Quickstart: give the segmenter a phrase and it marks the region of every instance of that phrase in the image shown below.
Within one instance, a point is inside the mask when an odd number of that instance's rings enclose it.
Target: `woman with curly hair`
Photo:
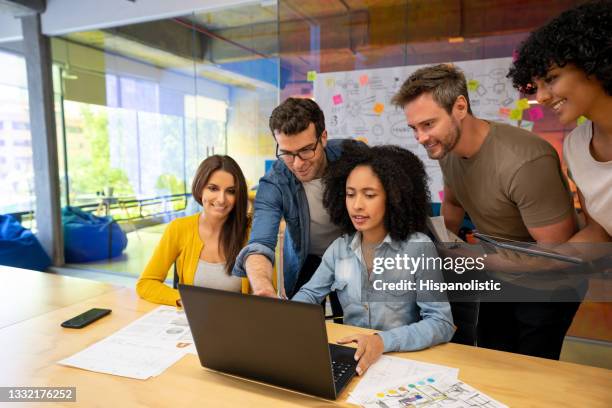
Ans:
[[[539,103],[552,109],[562,124],[570,124],[583,115],[588,119],[573,130],[564,140],[563,154],[569,170],[569,175],[577,186],[579,199],[586,218],[586,226],[571,238],[570,242],[603,242],[611,240],[612,230],[612,2],[608,0],[587,3],[564,12],[549,23],[532,33],[521,46],[518,56],[509,73],[515,87],[528,94],[535,94]]]
[[[427,178],[422,162],[411,152],[395,146],[370,147],[349,141],[343,143],[343,155],[330,166],[324,178],[324,204],[333,223],[339,226],[345,234],[333,242],[323,255],[321,265],[310,279],[291,300],[319,304],[332,291],[336,291],[344,312],[344,323],[382,331],[373,335],[354,335],[341,339],[340,343],[357,342],[355,359],[359,361],[356,372],[360,375],[385,352],[418,350],[449,341],[455,332],[450,307],[445,298],[421,291],[415,283],[424,278],[441,280],[440,270],[410,269],[399,261],[409,258],[436,258],[437,254],[431,240],[423,233],[429,205]],[[399,290],[391,285],[384,286],[380,281],[397,283],[403,281],[413,282],[413,288]]]

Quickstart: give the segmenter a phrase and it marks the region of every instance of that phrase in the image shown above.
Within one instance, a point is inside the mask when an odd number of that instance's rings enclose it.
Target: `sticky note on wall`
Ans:
[[[384,110],[384,104],[380,103],[376,103],[373,108],[373,110],[376,114],[381,115]]]
[[[342,104],[343,100],[342,95],[338,94],[337,94],[332,97],[333,104],[336,105]]]
[[[317,72],[315,71],[308,71],[307,74],[307,81],[312,82],[314,82],[316,80]]]
[[[523,115],[523,110],[521,109],[513,109],[510,111],[509,118],[509,119],[514,120],[521,120]]]
[[[521,120],[520,128],[525,129],[531,131],[533,130],[535,123],[536,122],[524,120],[522,122]]]
[[[527,98],[521,98],[523,99],[519,99],[516,103],[516,107],[519,109],[524,110],[529,109],[529,102]]]
[[[335,86],[335,79],[333,78],[328,78],[327,77],[326,82],[327,87],[331,88]]]
[[[368,84],[369,80],[369,78],[367,74],[366,74],[359,76],[359,81],[360,85],[364,86]]]
[[[499,115],[502,117],[509,117],[511,110],[512,109],[508,108],[503,107],[499,109]]]
[[[475,91],[478,87],[480,85],[479,81],[472,79],[473,80],[469,80],[467,86],[468,84],[468,90],[471,91]]]
[[[533,121],[537,121],[542,119],[544,117],[544,113],[541,107],[539,106],[535,106],[528,110],[527,113],[529,120]]]

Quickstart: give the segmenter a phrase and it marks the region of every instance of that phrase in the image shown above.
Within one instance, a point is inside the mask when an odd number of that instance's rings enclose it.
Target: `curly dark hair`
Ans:
[[[294,135],[307,129],[311,122],[314,124],[317,138],[321,135],[325,129],[325,123],[324,114],[320,107],[313,100],[301,98],[288,98],[273,110],[269,120],[269,126],[273,136],[275,131],[289,135]]]
[[[605,93],[612,96],[612,0],[590,2],[564,12],[547,24],[532,33],[521,45],[516,59],[507,76],[512,79],[514,87],[527,94],[532,94],[536,92],[536,87],[532,82],[534,78],[544,78],[553,64],[562,67],[571,63],[584,71],[587,76],[593,76],[601,83]]]
[[[370,166],[381,182],[386,193],[386,206],[384,220],[384,225],[392,239],[400,241],[406,240],[413,232],[425,232],[426,217],[429,215],[430,199],[426,173],[423,164],[419,158],[411,152],[398,146],[388,145],[371,147],[353,140],[345,140],[342,145],[342,154],[339,159],[331,163],[323,179],[324,189],[323,203],[330,215],[331,221],[342,229],[342,233],[352,233],[356,231],[349,216],[346,206],[346,182],[350,174],[355,167],[362,165]]]

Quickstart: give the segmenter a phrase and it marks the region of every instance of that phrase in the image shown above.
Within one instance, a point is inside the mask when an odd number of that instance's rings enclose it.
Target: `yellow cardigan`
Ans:
[[[164,232],[161,239],[145,269],[136,284],[136,291],[141,298],[156,303],[175,306],[180,298],[178,290],[168,286],[164,282],[172,265],[176,262],[177,272],[180,283],[192,285],[200,256],[204,245],[199,235],[198,224],[200,213],[189,216],[178,218],[169,223]],[[248,279],[242,278],[242,293],[248,293]]]

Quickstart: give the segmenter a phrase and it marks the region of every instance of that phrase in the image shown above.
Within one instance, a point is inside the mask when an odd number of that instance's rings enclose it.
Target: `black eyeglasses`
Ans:
[[[297,155],[301,160],[307,160],[312,159],[315,155],[316,150],[321,138],[319,135],[313,147],[305,148],[301,149],[296,153],[287,152],[283,153],[279,153],[278,148],[278,143],[276,149],[276,157],[282,160],[286,163],[292,163]]]

